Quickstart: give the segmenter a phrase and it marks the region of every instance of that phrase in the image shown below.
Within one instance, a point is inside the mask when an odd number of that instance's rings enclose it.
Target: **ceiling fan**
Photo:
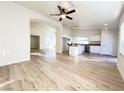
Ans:
[[[73,18],[67,15],[75,12],[77,11],[75,9],[68,11],[65,10],[67,9],[60,7],[62,6],[57,5],[59,6],[57,6],[60,12],[59,14],[51,14],[51,16],[60,16],[60,17],[59,21],[63,21],[61,20],[65,18],[72,20]]]

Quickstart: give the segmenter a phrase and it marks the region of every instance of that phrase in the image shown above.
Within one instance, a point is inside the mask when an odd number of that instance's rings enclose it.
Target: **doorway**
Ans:
[[[67,44],[69,40],[70,42],[70,39],[65,37],[63,37],[63,50],[62,48],[63,52],[63,53],[67,53],[68,55],[69,50],[69,46]]]
[[[34,52],[41,50],[40,49],[40,36],[35,35],[31,35],[31,44],[30,42],[31,46],[31,52],[35,51]]]

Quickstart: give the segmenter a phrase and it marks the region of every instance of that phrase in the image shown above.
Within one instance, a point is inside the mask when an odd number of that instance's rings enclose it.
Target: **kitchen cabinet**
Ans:
[[[101,36],[99,35],[93,35],[95,36],[90,36],[89,39],[89,41],[101,41]]]
[[[90,46],[90,53],[100,54],[101,52],[101,46]]]
[[[73,56],[77,56],[81,55],[84,51],[84,46],[69,46],[69,55]]]

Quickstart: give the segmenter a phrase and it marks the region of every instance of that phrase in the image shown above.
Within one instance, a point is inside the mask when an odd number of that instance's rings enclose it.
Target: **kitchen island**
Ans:
[[[72,45],[73,46],[69,46],[69,55],[73,56],[77,56],[81,55],[84,51],[84,46],[79,46],[81,45],[76,46]]]
[[[91,53],[100,54],[101,52],[101,44],[71,44],[73,45],[69,46],[69,55],[74,56],[78,56],[84,53]]]

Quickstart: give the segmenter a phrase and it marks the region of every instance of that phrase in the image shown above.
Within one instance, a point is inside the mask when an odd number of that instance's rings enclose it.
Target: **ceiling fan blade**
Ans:
[[[63,8],[62,7],[62,12],[65,13],[65,9]]]
[[[74,18],[67,16],[65,17],[71,20]]]
[[[77,11],[74,9],[72,10],[67,12],[66,14],[69,14],[75,12]]]
[[[62,11],[61,5],[60,7],[59,5],[57,6],[60,12]]]
[[[60,18],[59,21],[62,21],[62,18]]]
[[[60,14],[50,14],[50,16],[60,16]]]

